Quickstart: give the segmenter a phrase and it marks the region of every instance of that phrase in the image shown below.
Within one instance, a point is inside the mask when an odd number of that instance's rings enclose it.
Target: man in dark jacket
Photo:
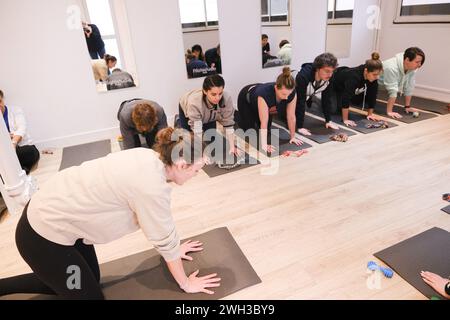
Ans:
[[[89,24],[83,21],[83,29],[85,36],[89,53],[93,60],[98,59],[103,59],[106,52],[105,49],[105,44],[102,38],[99,28],[94,24]]]
[[[314,100],[318,101],[320,98],[320,102],[323,113],[326,120],[325,126],[328,128],[337,129],[338,127],[331,122],[332,87],[330,81],[334,71],[337,66],[337,59],[332,53],[325,53],[318,56],[313,63],[309,63],[303,64],[301,69],[296,78],[297,101],[296,114],[298,131],[304,135],[310,135],[310,131],[303,127],[304,125],[305,114],[306,108],[310,108]]]

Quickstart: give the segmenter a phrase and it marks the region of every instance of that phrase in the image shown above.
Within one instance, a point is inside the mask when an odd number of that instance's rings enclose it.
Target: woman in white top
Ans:
[[[110,70],[114,68],[116,66],[117,62],[117,58],[113,56],[106,54],[103,59],[100,59],[92,60],[92,67],[94,75],[95,80],[98,81],[106,82],[108,78],[108,77],[111,73]]]
[[[34,195],[19,221],[16,232],[16,242],[19,252],[35,273],[0,280],[0,295],[19,293],[36,293],[53,294],[64,299],[104,299],[100,284],[100,274],[98,262],[93,244],[101,244],[110,242],[140,229],[165,260],[171,273],[181,289],[188,293],[214,293],[207,288],[218,287],[220,280],[215,273],[198,278],[198,271],[187,277],[181,259],[191,259],[186,253],[202,250],[200,242],[188,242],[181,246],[170,209],[171,182],[181,185],[197,174],[204,165],[204,160],[201,148],[194,148],[193,135],[184,131],[167,128],[159,132],[155,147],[159,153],[149,149],[138,148],[111,154],[103,158],[87,162],[78,167],[73,167],[58,173]],[[70,290],[67,285],[69,267],[78,266],[82,275],[80,289]],[[172,155],[177,155],[176,160]]]

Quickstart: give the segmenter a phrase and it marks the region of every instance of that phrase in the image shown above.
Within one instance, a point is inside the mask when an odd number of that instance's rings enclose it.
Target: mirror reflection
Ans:
[[[179,5],[181,21],[183,33],[183,40],[185,51],[185,62],[187,75],[189,79],[203,77],[215,74],[222,74],[222,67],[220,45],[218,13],[217,0],[179,0]]]
[[[262,55],[262,64],[263,68],[282,66],[291,64],[292,51],[290,17],[290,4],[289,0],[261,0],[261,9],[262,31],[261,39]]]

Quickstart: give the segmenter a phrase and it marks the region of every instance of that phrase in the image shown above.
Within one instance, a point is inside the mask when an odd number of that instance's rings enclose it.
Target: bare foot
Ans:
[[[434,290],[444,297],[450,300],[450,296],[445,292],[445,287],[450,280],[448,279],[443,278],[440,276],[436,274],[430,272],[426,272],[422,271],[421,273],[422,279],[423,277],[424,282],[431,286]]]

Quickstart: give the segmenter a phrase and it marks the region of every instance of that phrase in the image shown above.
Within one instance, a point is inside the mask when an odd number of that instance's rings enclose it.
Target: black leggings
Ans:
[[[256,85],[248,85],[241,90],[238,97],[238,107],[239,119],[238,123],[239,127],[245,131],[250,129],[254,129],[259,130],[261,126],[260,118],[259,117],[258,106],[253,105],[248,99],[248,93],[250,88]],[[271,128],[272,120],[272,116],[269,115],[268,128],[269,129]]]
[[[29,174],[32,168],[37,164],[40,159],[40,154],[37,148],[33,145],[26,145],[24,146],[17,146],[16,149],[16,153],[22,168],[28,174]]]
[[[17,247],[22,257],[32,269],[34,273],[22,275],[4,279],[0,279],[0,296],[5,295],[22,293],[56,295],[59,299],[93,300],[104,299],[100,284],[100,273],[99,266],[94,246],[90,245],[85,245],[80,239],[72,246],[65,246],[54,243],[42,237],[33,230],[27,219],[27,204],[19,221],[16,231],[16,241]],[[79,268],[81,289],[70,289],[69,285],[73,283],[74,272],[69,269],[72,265]]]

